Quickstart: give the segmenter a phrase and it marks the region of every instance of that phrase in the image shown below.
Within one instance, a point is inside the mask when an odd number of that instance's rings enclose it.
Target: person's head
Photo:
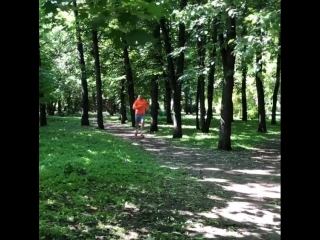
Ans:
[[[138,99],[143,99],[143,96],[139,94],[138,97]]]

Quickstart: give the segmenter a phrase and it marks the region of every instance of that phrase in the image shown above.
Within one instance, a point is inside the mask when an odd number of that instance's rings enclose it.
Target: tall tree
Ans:
[[[181,95],[177,96],[178,92],[175,92],[176,82],[176,78],[175,74],[174,63],[172,55],[171,56],[172,50],[171,41],[166,23],[165,17],[160,18],[160,25],[163,37],[165,47],[165,51],[167,56],[168,72],[168,76],[170,80],[170,85],[171,89],[173,92],[173,102],[177,101],[175,100],[181,98]],[[180,110],[178,105],[178,109],[174,109],[172,116],[173,116],[174,130],[174,135],[177,133],[175,132],[179,133],[179,127],[177,124],[177,119],[175,115],[179,109],[180,111],[180,118],[181,116],[181,106],[180,104]],[[175,103],[173,103],[173,108],[175,108]],[[181,132],[181,137],[182,135],[182,131]],[[181,127],[181,123],[180,126],[181,131]]]
[[[39,103],[40,109],[40,126],[45,126],[47,125],[46,110],[46,106],[42,101],[42,100],[44,97],[44,93],[40,91],[39,90],[39,95],[40,105]],[[41,70],[41,61],[40,42],[39,45],[39,70]]]
[[[182,127],[181,106],[181,96],[182,84],[182,80],[181,78],[184,72],[184,51],[182,50],[179,54],[177,60],[177,68],[176,77],[172,78],[173,96],[173,121],[174,125],[173,134],[173,138],[182,138]],[[185,46],[185,25],[183,22],[179,22],[178,44],[178,48],[181,49]],[[187,0],[180,0],[180,9],[182,10],[186,7],[187,3]]]
[[[218,150],[225,150],[229,151],[232,150],[231,143],[231,128],[233,112],[232,93],[233,95],[234,79],[235,56],[233,53],[235,46],[234,41],[236,37],[236,20],[235,16],[230,16],[229,13],[226,17],[226,38],[224,38],[223,33],[220,28],[219,38],[220,46],[220,50],[222,58],[224,78],[223,85],[221,113],[220,126],[220,130],[218,146]]]
[[[216,63],[215,65],[217,55],[216,51],[216,47],[218,39],[218,24],[216,19],[214,19],[213,23],[211,39],[212,39],[212,51],[210,55],[212,63],[210,66],[208,78],[207,98],[208,104],[207,116],[203,127],[202,132],[208,133],[213,115],[212,109],[213,107],[213,101],[215,73]]]
[[[256,71],[255,75],[256,83],[257,94],[258,102],[258,132],[263,132],[263,133],[267,132],[266,122],[265,103],[264,89],[262,79],[263,74],[262,51],[261,47],[258,47],[258,49],[256,53]],[[262,39],[262,33],[260,28],[258,31],[258,36],[259,34],[261,41]]]
[[[247,75],[248,69],[246,59],[244,56],[242,56],[241,61],[241,71],[242,75],[241,88],[241,94],[242,112],[242,121],[247,121],[247,97],[246,93],[247,79]],[[246,26],[243,26],[242,35],[242,37],[246,36],[247,32],[247,30]],[[246,48],[246,44],[243,48],[243,52],[245,52],[247,47]]]
[[[277,107],[278,93],[280,85],[281,61],[281,29],[279,32],[278,45],[279,49],[278,50],[277,59],[276,76],[276,80],[274,88],[273,96],[272,111],[272,116],[271,123],[272,125],[276,125],[276,111]]]
[[[166,112],[166,123],[168,124],[172,124],[173,122],[171,114],[171,94],[172,90],[170,80],[168,77],[168,74],[164,70],[163,76],[165,79],[165,89],[164,104]]]
[[[92,38],[94,54],[94,63],[95,67],[96,81],[97,109],[97,120],[98,128],[100,129],[104,129],[103,119],[103,115],[102,98],[102,87],[101,74],[100,61],[99,52],[98,37],[98,33],[96,29],[92,29],[91,34],[92,34]]]
[[[81,125],[84,126],[88,126],[90,125],[89,120],[89,110],[88,89],[88,85],[86,76],[86,72],[84,55],[83,44],[81,35],[81,31],[78,13],[76,0],[73,0],[74,12],[76,28],[77,48],[78,52],[80,69],[81,71],[81,79],[82,93],[81,108],[82,106]]]
[[[120,113],[121,117],[120,115],[121,124],[125,124],[126,119],[127,121],[126,109],[125,98],[126,100],[125,95],[125,86],[126,82],[125,78],[122,78],[121,80],[121,84],[120,101]]]
[[[158,72],[157,70],[157,74],[152,76],[151,85],[151,117],[150,132],[153,132],[158,131],[158,111],[159,107],[158,100],[158,92],[159,86],[158,82],[160,77]],[[157,67],[162,67],[161,50],[160,27],[159,23],[156,23],[156,27],[155,27],[153,35],[155,40],[154,41],[154,50],[153,56],[156,68]]]
[[[133,104],[135,100],[134,82],[132,70],[129,56],[127,40],[123,39],[123,45],[124,43],[123,50],[124,64],[127,82],[128,93],[129,97],[129,105],[130,110],[131,120],[132,127],[135,127],[135,112],[132,108]]]
[[[205,53],[206,36],[203,31],[203,24],[201,18],[198,21],[197,30],[198,34],[197,43],[198,66],[200,72],[198,78],[199,93],[200,107],[200,128],[202,132],[204,131],[205,123],[205,77],[204,73],[205,63],[205,57],[206,51]],[[202,0],[198,0],[198,4],[201,4]]]

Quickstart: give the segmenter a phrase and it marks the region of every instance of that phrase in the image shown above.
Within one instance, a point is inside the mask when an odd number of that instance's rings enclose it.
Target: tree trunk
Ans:
[[[79,61],[81,73],[82,96],[81,105],[82,110],[81,121],[81,125],[84,126],[88,126],[90,125],[89,120],[89,104],[88,89],[88,85],[86,75],[86,74],[83,45],[81,36],[81,32],[80,25],[78,17],[78,11],[74,10],[75,21],[76,25],[76,29],[77,45]],[[73,5],[76,10],[77,6],[76,0],[73,0]]]
[[[159,89],[158,82],[160,77],[159,74],[152,76],[151,87],[151,117],[150,132],[153,132],[158,131],[158,111],[159,107],[158,98],[158,87]],[[157,23],[154,31],[153,36],[155,40],[154,45],[154,54],[153,59],[154,57],[155,66],[157,66],[161,67],[162,65],[161,48],[160,29],[160,25]]]
[[[236,38],[236,18],[229,16],[227,16],[226,23],[227,34],[225,40],[222,33],[219,34],[220,47],[223,65],[224,78],[222,98],[222,106],[220,125],[220,130],[218,146],[218,150],[225,150],[229,151],[232,150],[231,143],[231,128],[233,112],[232,102],[232,98],[234,83],[234,77],[235,57],[232,52],[233,52],[235,47],[234,42],[228,43],[232,40]]]
[[[173,60],[171,54],[171,42],[168,30],[166,25],[166,21],[164,17],[163,16],[160,20],[160,25],[163,37],[164,44],[167,57],[168,71],[168,78],[170,80],[166,82],[166,102],[167,122],[168,124],[173,123],[173,120],[171,116],[171,96],[173,89],[173,84],[171,83],[175,82],[175,74]],[[168,115],[168,114],[170,114],[170,119]]]
[[[263,83],[261,78],[263,73],[262,72],[262,52],[258,52],[256,58],[257,69],[258,69],[256,73],[256,85],[258,100],[258,123],[259,121],[258,128],[257,132],[263,132],[263,133],[267,132],[266,123],[265,105],[264,96],[264,92]]]
[[[166,117],[166,123],[169,124],[173,124],[173,122],[171,114],[171,94],[172,90],[170,84],[170,79],[167,78],[167,74],[165,77],[165,101]]]
[[[123,49],[124,61],[125,70],[127,82],[128,92],[129,97],[130,111],[132,127],[135,127],[135,112],[132,108],[133,104],[135,100],[134,83],[133,75],[131,67],[130,58],[129,60],[128,46],[126,40],[123,40],[124,45]]]
[[[279,40],[278,44],[279,48],[277,58],[276,78],[276,80],[273,95],[272,115],[271,125],[276,125],[276,110],[278,95],[278,93],[280,85],[280,81],[281,65],[281,49],[280,51],[281,43],[281,30],[279,33]]]
[[[126,111],[125,96],[125,79],[122,79],[121,82],[121,86],[120,101],[121,101],[120,103],[121,105],[120,110],[121,120],[121,124],[125,124],[125,123],[127,119]]]
[[[58,104],[58,114],[61,115],[62,111],[61,99],[59,97]]]
[[[185,99],[184,98],[185,106],[185,111],[186,115],[191,114],[191,106],[189,105],[190,99],[189,101],[190,95],[190,91],[189,87],[186,87],[184,91]]]
[[[173,111],[174,123],[173,138],[182,138],[183,134],[182,132],[181,101],[182,79],[179,78],[182,77],[184,70],[184,51],[182,50],[179,55],[177,61],[177,68],[176,77],[175,77],[170,80],[173,80],[172,84],[174,93],[174,107]],[[178,48],[182,49],[185,45],[185,24],[182,22],[179,23],[178,44]],[[180,0],[180,9],[182,10],[186,7],[187,3],[187,0]]]
[[[91,101],[92,110],[95,114],[96,112],[96,107],[97,103],[96,94],[96,89],[92,89],[92,103]]]
[[[98,129],[104,129],[103,119],[103,115],[102,110],[103,112],[102,101],[102,87],[100,63],[99,54],[98,39],[98,35],[97,30],[92,30],[92,37],[94,53],[96,81],[96,86],[97,106],[97,119]]]
[[[49,103],[47,105],[47,112],[49,116],[54,116],[55,108],[54,104],[52,103],[54,102],[49,101]]]
[[[207,92],[208,104],[207,116],[205,122],[202,132],[207,133],[209,132],[211,121],[213,117],[213,111],[212,113],[213,104],[214,84],[216,60],[216,49],[218,30],[217,22],[215,19],[213,24],[214,24],[212,32],[212,42],[213,48],[211,54],[211,61],[215,62],[210,66],[210,68],[208,78],[208,88]]]
[[[39,98],[40,104],[39,102],[40,112],[40,126],[45,126],[47,125],[46,110],[46,105],[42,102],[43,96],[44,98],[44,93],[39,91]],[[39,44],[39,71],[41,68],[41,59],[40,46],[40,42]]]
[[[197,85],[196,100],[196,105],[195,103],[196,107],[196,129],[199,130],[200,130],[199,112],[199,108],[200,92],[200,83],[201,82],[197,81]]]
[[[242,86],[241,90],[242,110],[242,121],[247,121],[247,104],[246,87],[246,83],[247,71],[247,67],[246,63],[243,58],[242,61]]]
[[[205,119],[205,113],[206,115],[205,108],[205,84],[204,82],[205,78],[203,72],[203,71],[205,67],[205,36],[201,33],[202,29],[202,25],[198,25],[198,33],[200,36],[197,40],[198,63],[198,69],[200,73],[198,77],[199,90],[200,106],[200,128],[202,132],[204,131]]]
[[[181,106],[181,95],[182,83],[182,79],[178,79],[183,75],[184,67],[184,51],[181,51],[178,57],[177,62],[177,69],[176,78],[174,78],[174,82],[172,84],[174,87],[174,106],[173,111],[174,123],[173,138],[182,138],[182,127]],[[184,23],[179,23],[179,28],[178,47],[180,48],[184,47],[185,41],[185,27]],[[181,0],[181,7],[186,5],[186,1],[185,0]]]

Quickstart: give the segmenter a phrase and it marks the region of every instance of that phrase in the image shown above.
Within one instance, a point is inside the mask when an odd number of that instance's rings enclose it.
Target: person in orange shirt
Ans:
[[[136,138],[138,134],[138,130],[139,122],[141,123],[141,137],[144,137],[143,131],[145,116],[147,110],[149,106],[148,105],[147,101],[144,99],[143,99],[142,95],[138,95],[138,97],[134,103],[132,108],[135,110],[135,128],[136,128],[135,132],[135,136]]]

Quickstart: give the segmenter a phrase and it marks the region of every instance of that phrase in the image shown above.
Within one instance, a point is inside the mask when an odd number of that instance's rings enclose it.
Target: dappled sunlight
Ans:
[[[85,157],[83,157],[84,163],[86,165],[90,164],[91,162],[91,160],[89,158]]]
[[[128,209],[133,212],[138,212],[139,210],[138,206],[137,206],[134,204],[130,202],[126,201],[124,205],[124,208],[125,210]]]
[[[269,175],[280,176],[280,172],[279,174],[274,174],[274,172],[273,174],[274,170],[262,170],[254,169],[252,170],[246,169],[242,170],[233,170],[231,171],[238,172],[246,174],[264,175]]]
[[[222,237],[231,237],[242,238],[243,236],[239,233],[235,231],[230,231],[227,229],[222,229],[210,226],[207,226],[200,223],[192,223],[191,226],[187,226],[186,229],[191,232],[188,234],[190,237],[194,237],[199,236],[200,233],[203,238],[215,238],[219,239],[220,235]]]
[[[261,184],[251,183],[247,183],[246,185],[238,184],[233,183],[228,186],[222,186],[225,190],[230,191],[246,194],[250,197],[255,198],[276,198],[280,199],[280,184],[275,184],[269,187],[263,186]]]
[[[98,153],[95,151],[93,151],[89,149],[86,151],[93,155],[97,155]]]
[[[216,168],[204,168],[201,170],[206,171],[222,171],[222,169]]]
[[[60,133],[61,142],[56,141],[50,142],[51,135],[46,142],[46,148],[42,148],[41,164],[49,165],[61,161],[59,166],[51,171],[42,171],[40,185],[42,223],[41,233],[49,238],[55,234],[66,240],[69,236],[80,239],[155,239],[246,239],[250,240],[265,239],[278,239],[279,237],[272,238],[277,230],[280,235],[280,170],[278,162],[262,162],[252,158],[258,156],[264,158],[267,153],[256,151],[241,151],[223,152],[194,145],[210,143],[213,134],[202,134],[197,130],[186,132],[192,136],[174,141],[167,141],[157,138],[156,134],[145,133],[146,139],[135,138],[133,127],[106,123],[106,131],[81,129],[84,134],[77,134],[77,129],[68,131],[72,134]],[[193,145],[180,145],[174,143],[186,140],[192,143],[198,137]],[[106,132],[128,141],[121,141]],[[54,233],[54,228],[59,228],[61,233]],[[49,157],[53,152],[55,156],[58,150],[59,156]],[[270,157],[275,157],[277,153],[272,152]],[[56,171],[61,171],[61,175],[56,175]]]
[[[119,227],[120,226],[115,226],[108,224],[104,226],[104,230],[109,230],[109,233],[115,236],[121,237],[119,238],[125,240],[130,240],[139,239],[139,235],[137,232],[133,231],[126,231],[125,228]],[[96,239],[101,239],[105,239],[105,236],[100,236],[96,236]]]
[[[168,128],[173,129],[173,125],[171,124],[158,124],[158,127],[164,128]],[[182,129],[192,129],[196,130],[195,127],[195,126],[186,125],[182,125]]]
[[[228,182],[230,181],[225,179],[211,178],[207,178],[198,180],[200,182],[218,182],[221,183]]]
[[[166,168],[173,170],[178,170],[179,168],[180,167],[175,167],[164,165],[162,165],[159,167]]]
[[[216,136],[208,135],[210,134],[197,133],[195,137],[194,138],[194,139],[199,140],[205,139],[209,139],[218,138]]]
[[[192,216],[195,214],[191,213],[193,212],[187,211],[178,210],[178,213],[183,216]]]
[[[280,213],[275,213],[270,211],[257,208],[256,204],[243,201],[244,202],[235,201],[233,202],[229,202],[227,207],[222,209],[212,209],[211,213],[212,212],[218,215],[236,222],[243,223],[248,223],[256,225],[260,227],[270,226],[274,229],[278,229],[280,222],[276,220],[281,218]]]

